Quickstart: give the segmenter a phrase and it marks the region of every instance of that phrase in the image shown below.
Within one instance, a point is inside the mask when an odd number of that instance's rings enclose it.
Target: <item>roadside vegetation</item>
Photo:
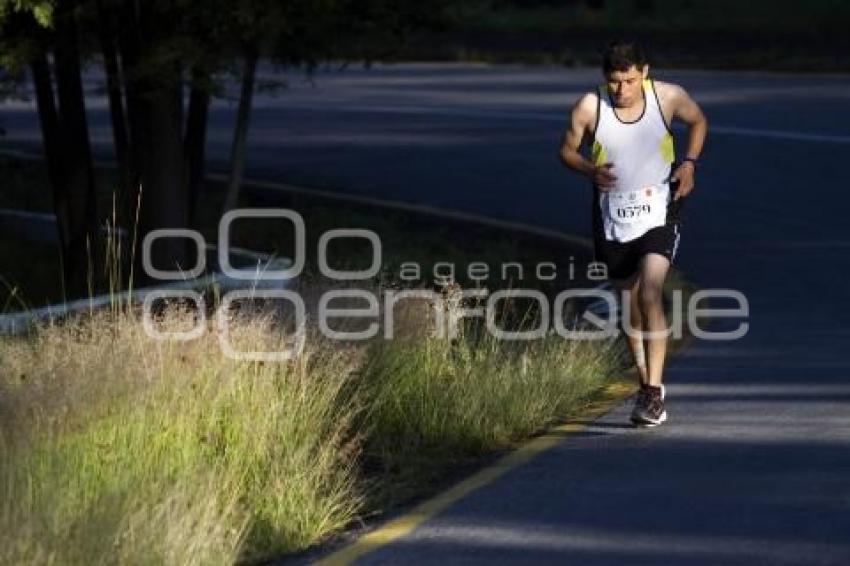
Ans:
[[[222,355],[212,316],[205,336],[188,342],[154,341],[144,332],[138,311],[123,306],[63,320],[17,337],[0,338],[0,563],[73,564],[122,563],[230,564],[295,553],[434,491],[482,462],[556,423],[578,416],[624,374],[623,342],[568,341],[556,335],[528,342],[501,342],[482,330],[479,318],[464,319],[454,340],[435,336],[433,304],[413,301],[396,306],[394,339],[352,343],[326,340],[311,326],[303,354],[289,363],[235,361]],[[567,274],[564,262],[572,252],[583,266],[580,252],[468,226],[462,227],[405,214],[342,208],[292,196],[280,205],[298,210],[307,218],[309,251],[324,230],[342,226],[374,228],[386,243],[383,272],[362,286],[377,293],[402,287],[431,288],[435,261],[455,263],[462,288],[475,286],[463,275],[470,260],[496,265],[508,258],[522,257],[527,273],[536,261],[557,262],[560,275]],[[234,318],[230,336],[241,351],[279,349],[282,328],[275,320]],[[290,236],[279,228],[251,222],[236,229],[236,243],[274,253],[287,253]],[[311,253],[307,271],[297,284],[311,316],[320,294],[329,283],[317,276]],[[547,295],[583,281],[500,280],[496,269],[489,290],[513,286],[539,289]],[[536,314],[523,304],[505,303],[500,326],[514,328],[534,327]],[[186,330],[194,325],[193,315],[174,304],[158,316],[160,330]],[[423,265],[422,281],[399,282],[397,270],[401,259]],[[332,256],[349,258],[355,270],[369,263],[368,254],[353,243]],[[454,296],[459,286],[433,286],[443,292],[448,310],[476,306]],[[670,289],[688,287],[679,277],[670,277]],[[363,320],[350,320],[339,328],[361,329]],[[427,242],[412,240],[411,233],[428,234]],[[211,190],[212,210],[222,192]],[[27,254],[8,248],[23,263]],[[214,242],[214,229],[204,234]]]
[[[482,331],[479,319],[464,320],[455,340],[435,337],[432,304],[405,300],[396,306],[395,339],[353,343],[324,340],[312,326],[303,356],[289,363],[234,361],[222,355],[212,320],[204,337],[188,342],[156,342],[145,334],[137,310],[119,307],[62,320],[18,337],[0,338],[0,563],[165,563],[228,564],[299,552],[363,521],[374,519],[472,469],[483,458],[509,448],[554,423],[578,415],[621,373],[623,349],[618,342],[569,342],[555,335],[527,343],[499,341]],[[292,196],[279,203],[305,215],[310,251],[323,231],[343,225],[377,230],[385,244],[382,273],[362,285],[377,292],[406,286],[451,291],[434,283],[432,268],[438,260],[456,265],[458,283],[471,288],[464,271],[471,260],[497,266],[508,258],[523,258],[525,280],[500,280],[498,268],[484,285],[494,289],[515,286],[536,288],[546,293],[583,282],[564,280],[569,249],[399,212],[375,211]],[[282,227],[256,222],[235,225],[234,243],[274,253],[288,254],[292,236]],[[233,321],[231,337],[240,350],[277,349],[281,330],[270,319]],[[49,211],[50,200],[27,202],[26,179],[38,179],[38,162],[14,162],[19,179],[4,196],[8,207]],[[316,274],[314,253],[308,253],[306,273],[296,283],[311,313],[326,282]],[[185,330],[195,323],[192,315],[173,304],[157,320],[161,330]],[[331,256],[350,260],[343,267],[358,269],[371,262],[366,249],[344,242]],[[16,259],[2,263],[24,273],[37,258],[18,244],[3,251]],[[559,263],[557,281],[539,281],[528,275],[537,260]],[[521,304],[505,310],[505,327],[532,323],[535,315]],[[398,281],[401,260],[422,264],[420,281]],[[222,188],[209,188],[210,218],[214,218]],[[58,286],[62,274],[57,267],[44,275]],[[214,224],[201,227],[208,241],[215,241]],[[454,309],[469,305],[455,298],[446,302]],[[244,191],[243,204],[254,205],[251,191]],[[428,234],[427,241],[411,239],[410,233]],[[342,323],[355,329],[362,320]]]
[[[455,340],[444,340],[427,333],[429,308],[399,310],[399,339],[361,343],[328,342],[311,330],[303,354],[289,363],[233,361],[221,355],[215,331],[191,342],[151,341],[133,311],[96,313],[35,330],[27,336],[0,339],[0,563],[135,563],[228,564],[302,550],[345,528],[358,518],[372,516],[427,490],[433,481],[483,455],[505,448],[554,422],[578,414],[620,370],[621,351],[615,343],[573,342],[554,337],[523,344],[498,342],[468,326]],[[264,323],[235,321],[231,331],[242,348],[273,348],[281,332],[269,319]],[[164,329],[184,329],[194,324],[191,316],[175,305],[162,313],[157,324]]]

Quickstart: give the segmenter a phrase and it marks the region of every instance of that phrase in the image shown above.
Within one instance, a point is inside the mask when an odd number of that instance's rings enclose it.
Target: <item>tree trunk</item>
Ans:
[[[130,208],[128,217],[129,222],[127,227],[132,235],[137,233],[136,218],[140,204],[141,178],[140,168],[145,159],[145,151],[148,144],[144,138],[144,130],[140,113],[140,104],[138,92],[140,88],[137,76],[141,45],[140,23],[137,16],[135,0],[126,0],[120,8],[118,42],[122,71],[128,131],[129,149],[128,161],[130,165],[129,172],[130,191],[128,196]]]
[[[111,13],[104,5],[104,0],[97,0],[97,14],[99,26],[99,38],[103,55],[106,74],[108,96],[115,154],[118,164],[120,180],[120,194],[121,210],[126,214],[131,211],[134,204],[132,200],[134,180],[133,168],[130,158],[129,138],[127,122],[123,100],[121,71],[119,65],[115,33]]]
[[[244,170],[247,135],[250,117],[258,56],[258,51],[254,48],[250,48],[245,56],[245,64],[242,79],[241,90],[233,141],[231,157],[231,171],[223,208],[223,213],[234,209],[238,203],[240,187]]]
[[[122,6],[119,45],[125,76],[125,92],[131,144],[131,153],[138,168],[139,177],[137,198],[140,203],[138,225],[134,230],[136,237],[134,276],[140,284],[163,283],[144,271],[141,250],[145,236],[157,229],[187,228],[187,199],[184,181],[182,70],[179,62],[163,63],[162,52],[173,32],[174,14],[169,13],[173,4],[125,0]],[[169,271],[190,268],[186,261],[186,238],[164,238],[157,241],[151,251],[151,263],[156,269]]]
[[[83,296],[89,291],[98,286],[101,279],[100,238],[97,222],[97,209],[94,173],[90,147],[74,16],[74,2],[62,2],[57,5],[56,16],[56,74],[59,105],[59,120],[62,136],[65,168],[64,168],[69,230],[68,255],[65,260],[68,275],[67,288],[73,296]]]
[[[192,78],[184,143],[186,163],[188,198],[188,217],[190,226],[196,226],[198,221],[197,210],[200,196],[202,192],[205,173],[205,147],[209,105],[211,96],[204,72],[198,68],[193,68],[192,73]]]
[[[65,181],[61,132],[54,98],[53,87],[46,51],[42,49],[33,54],[30,65],[32,73],[45,157],[52,190],[63,268],[63,285],[67,285],[69,264],[69,244],[71,237],[71,230],[68,212],[67,192]]]
[[[140,222],[140,237],[148,234],[153,230],[165,228],[187,228],[187,200],[184,186],[182,134],[182,90],[179,83],[157,85],[154,89],[145,93],[141,114],[144,119],[145,139],[150,143],[145,152],[146,159],[141,168],[142,199]],[[152,248],[152,261],[155,268],[162,270],[190,269],[186,262],[186,239],[167,238]],[[145,278],[150,281],[150,274],[145,274]]]
[[[138,25],[137,73],[133,93],[137,110],[137,126],[142,144],[140,153],[143,160],[140,168],[142,193],[139,223],[139,242],[154,229],[187,228],[187,195],[184,184],[182,68],[179,62],[163,63],[161,57],[163,49],[174,30],[170,28],[174,21],[174,15],[169,13],[169,9],[153,2],[137,2],[134,7]],[[185,238],[165,238],[152,247],[151,262],[156,269],[169,271],[192,268],[186,261],[187,242]],[[141,272],[143,281],[161,284],[149,274]]]

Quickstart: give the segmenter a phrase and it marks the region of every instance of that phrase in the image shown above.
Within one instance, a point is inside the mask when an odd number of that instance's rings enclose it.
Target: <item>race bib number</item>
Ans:
[[[629,224],[638,223],[650,219],[657,212],[656,208],[665,204],[658,198],[661,194],[657,187],[648,187],[638,190],[622,192],[608,192],[608,203],[610,219],[619,224]]]

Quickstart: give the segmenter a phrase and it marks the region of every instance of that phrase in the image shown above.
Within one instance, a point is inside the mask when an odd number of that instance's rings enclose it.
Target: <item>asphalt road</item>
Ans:
[[[363,558],[360,563],[755,564],[848,564],[850,560],[850,366],[845,350],[850,339],[850,238],[847,234],[850,200],[845,168],[850,160],[850,76],[658,71],[655,77],[683,84],[703,107],[710,121],[710,135],[693,195],[688,199],[677,266],[702,287],[740,290],[749,299],[749,332],[735,342],[699,341],[667,368],[669,422],[658,430],[638,431],[624,426],[629,408],[624,405],[588,429],[452,506],[402,539]],[[598,81],[597,71],[513,67],[413,65],[317,74],[312,85],[290,74],[290,88],[276,96],[259,95],[250,134],[249,175],[254,177],[476,213],[589,236],[590,187],[557,164],[557,142],[571,101]],[[39,135],[30,103],[0,106],[0,125],[8,131],[3,145],[36,147]],[[225,163],[234,105],[220,104],[214,109],[209,149],[214,169]],[[104,103],[93,99],[90,106],[95,140],[109,141]]]

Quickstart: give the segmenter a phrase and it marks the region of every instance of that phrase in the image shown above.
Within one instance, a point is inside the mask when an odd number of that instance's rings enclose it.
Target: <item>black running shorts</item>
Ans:
[[[677,251],[680,235],[680,225],[677,221],[651,229],[641,236],[629,242],[621,242],[606,240],[603,234],[596,232],[594,240],[595,261],[607,264],[609,279],[626,279],[638,270],[642,257],[650,253],[655,253],[665,256],[672,264]]]

